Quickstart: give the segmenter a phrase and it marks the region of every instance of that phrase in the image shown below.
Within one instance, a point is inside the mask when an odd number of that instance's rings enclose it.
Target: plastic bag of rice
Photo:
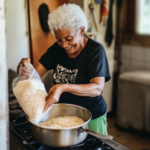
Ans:
[[[26,114],[28,116],[29,120],[35,124],[37,124],[41,121],[44,116],[49,110],[50,108],[45,112],[43,113],[44,106],[46,102],[45,100],[46,100],[47,93],[45,89],[44,85],[39,75],[31,64],[27,63],[24,67],[20,67],[19,74],[19,76],[13,80],[12,84],[13,88],[14,95],[15,95],[19,103],[23,110]]]

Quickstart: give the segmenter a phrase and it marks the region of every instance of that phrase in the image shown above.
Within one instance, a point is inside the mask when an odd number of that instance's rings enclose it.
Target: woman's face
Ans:
[[[58,29],[60,30],[55,31],[55,36],[57,40],[57,42],[59,45],[60,46],[65,49],[65,50],[68,55],[68,56],[73,57],[77,55],[79,53],[80,53],[82,43],[83,39],[84,38],[80,35],[83,34],[79,31],[80,32],[75,32],[74,30],[68,29],[60,29],[62,30]]]

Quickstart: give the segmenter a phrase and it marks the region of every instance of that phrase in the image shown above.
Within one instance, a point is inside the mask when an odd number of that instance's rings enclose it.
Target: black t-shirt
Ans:
[[[68,57],[68,55],[63,48],[58,45],[57,42],[53,44],[41,58],[39,61],[44,67],[48,70],[54,69],[53,78],[54,84],[60,84],[60,83],[64,84],[68,83],[73,84],[85,84],[90,83],[91,78],[103,76],[105,77],[105,82],[107,82],[110,78],[109,68],[107,58],[103,46],[99,43],[93,40],[88,38],[88,41],[85,47],[80,53],[77,57],[73,58]],[[60,96],[59,103],[67,103],[79,105],[84,107],[91,111],[92,115],[92,119],[94,119],[101,116],[106,113],[107,107],[106,103],[102,95],[94,97],[79,96],[66,92],[65,92]]]

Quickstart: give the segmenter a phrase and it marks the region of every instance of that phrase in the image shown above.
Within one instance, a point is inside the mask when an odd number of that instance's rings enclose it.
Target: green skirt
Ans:
[[[91,120],[88,124],[88,128],[98,132],[102,133],[106,135],[108,134],[107,131],[107,114],[105,113],[104,115],[98,118]]]

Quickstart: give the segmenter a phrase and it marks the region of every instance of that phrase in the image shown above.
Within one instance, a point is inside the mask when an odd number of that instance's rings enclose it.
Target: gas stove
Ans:
[[[129,150],[129,149],[116,142],[113,140],[105,140],[97,139],[96,137],[89,135],[87,137],[82,143],[69,147],[65,148],[55,148],[42,145],[33,139],[33,138],[30,131],[30,124],[26,118],[26,117],[25,113],[20,109],[22,108],[16,108],[18,109],[10,110],[10,130],[17,135],[18,139],[19,140],[21,141],[23,145],[31,149],[32,150]]]

